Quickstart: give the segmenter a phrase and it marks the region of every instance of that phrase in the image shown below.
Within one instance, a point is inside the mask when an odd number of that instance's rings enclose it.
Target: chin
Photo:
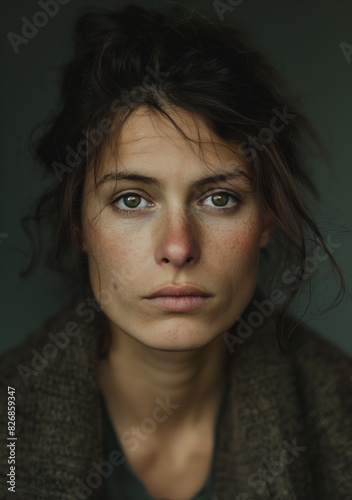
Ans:
[[[197,334],[187,332],[185,328],[184,331],[180,336],[179,331],[177,334],[170,332],[170,331],[164,334],[162,332],[152,338],[151,336],[145,337],[137,340],[147,347],[161,351],[178,352],[200,349],[213,341],[216,335],[204,337],[201,333]]]

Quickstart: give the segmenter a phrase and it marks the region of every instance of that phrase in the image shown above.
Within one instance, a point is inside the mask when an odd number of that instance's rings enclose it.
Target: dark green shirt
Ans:
[[[121,454],[122,459],[117,462],[121,464],[114,467],[111,474],[103,480],[104,500],[144,500],[155,500],[150,495],[144,485],[134,473],[128,462],[123,456],[123,450],[114,430],[109,416],[103,396],[100,394],[102,409],[103,445],[104,460],[109,461],[110,453],[114,450],[118,450]],[[213,495],[214,469],[215,459],[222,419],[225,412],[226,404],[229,388],[229,380],[223,394],[218,413],[215,429],[215,444],[213,452],[211,467],[207,478],[202,488],[191,500],[211,500]]]

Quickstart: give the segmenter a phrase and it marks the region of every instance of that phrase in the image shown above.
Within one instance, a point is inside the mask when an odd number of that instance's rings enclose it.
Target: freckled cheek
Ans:
[[[138,237],[127,238],[123,235],[116,236],[112,231],[95,230],[90,236],[90,248],[88,253],[92,271],[91,278],[98,283],[98,276],[104,284],[108,283],[112,290],[121,292],[131,285],[139,275],[141,259],[140,254],[141,249],[138,245]]]
[[[109,227],[104,225],[98,225],[91,229],[87,234],[87,240],[89,244],[89,252],[96,260],[108,260],[116,258],[117,255],[121,255],[125,252],[126,254],[126,239],[123,234],[122,236],[116,235],[116,231]]]
[[[230,231],[228,231],[218,234],[216,238],[216,251],[223,254],[225,253],[232,260],[233,256],[241,260],[247,261],[257,257],[259,249],[260,235],[259,231],[249,226],[250,227],[237,227]]]

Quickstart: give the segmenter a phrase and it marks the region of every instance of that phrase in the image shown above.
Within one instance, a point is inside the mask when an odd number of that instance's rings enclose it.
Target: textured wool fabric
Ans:
[[[228,401],[220,434],[216,459],[214,500],[284,500],[352,500],[352,360],[344,352],[303,325],[299,326],[290,338],[290,355],[281,354],[277,344],[274,318],[269,316],[262,325],[244,338],[231,344],[229,372],[230,384]],[[110,464],[103,465],[101,422],[101,410],[95,372],[98,356],[98,340],[102,327],[103,313],[95,310],[82,299],[68,305],[47,321],[18,346],[1,357],[0,379],[1,439],[0,463],[1,473],[0,498],[60,500],[102,499],[101,488],[106,474],[119,464],[119,457],[112,455]],[[7,386],[16,389],[16,495],[8,491],[6,482],[9,471],[7,440]],[[251,309],[251,304],[242,317]],[[122,497],[116,492],[117,499]]]

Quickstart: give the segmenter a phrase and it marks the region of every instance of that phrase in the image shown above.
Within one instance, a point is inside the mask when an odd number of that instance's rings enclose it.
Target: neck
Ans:
[[[221,336],[215,339],[207,345],[197,350],[178,352],[163,351],[150,348],[123,333],[114,332],[108,355],[98,365],[98,383],[107,403],[110,413],[121,429],[128,428],[132,425],[139,425],[145,419],[152,416],[157,406],[161,406],[173,418],[164,421],[162,427],[163,431],[197,425],[209,418],[214,419],[226,381],[227,368],[229,358],[226,346]]]

